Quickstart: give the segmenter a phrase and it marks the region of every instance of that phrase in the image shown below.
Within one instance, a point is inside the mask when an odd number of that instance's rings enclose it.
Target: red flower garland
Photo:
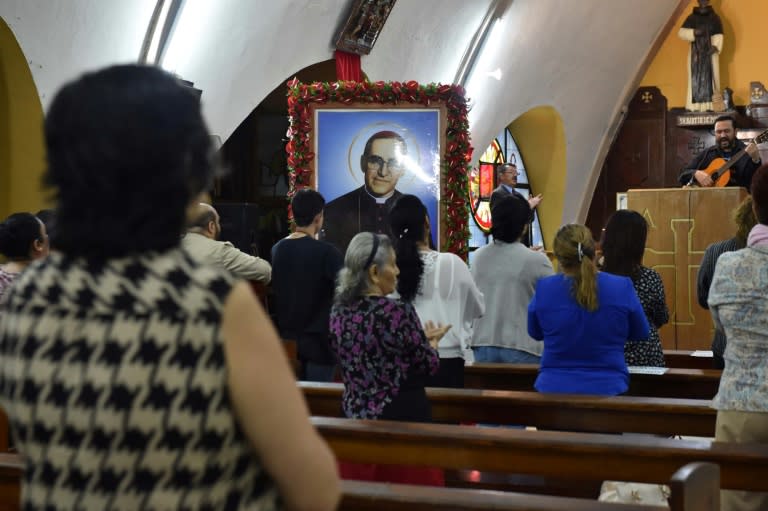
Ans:
[[[286,146],[289,177],[289,190],[288,195],[289,201],[298,189],[310,187],[311,172],[309,166],[314,157],[310,135],[310,104],[315,103],[339,102],[344,104],[365,103],[397,104],[402,102],[422,104],[428,106],[436,102],[444,103],[447,110],[446,146],[441,165],[441,202],[444,207],[444,237],[441,250],[455,253],[466,260],[468,252],[469,229],[468,225],[469,213],[467,201],[468,177],[472,152],[468,130],[467,109],[464,88],[458,85],[434,84],[421,85],[414,81],[402,82],[357,82],[349,81],[302,83],[295,78],[287,82],[287,102],[290,127],[287,134],[289,141]],[[294,219],[289,207],[289,220]]]

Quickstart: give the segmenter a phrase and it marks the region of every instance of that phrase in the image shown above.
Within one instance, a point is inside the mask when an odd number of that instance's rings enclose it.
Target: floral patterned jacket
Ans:
[[[363,297],[348,304],[334,305],[330,317],[331,346],[338,358],[345,387],[343,395],[343,409],[347,417],[353,418],[372,419],[378,418],[386,407],[399,393],[401,386],[405,385],[410,375],[431,375],[437,371],[439,363],[437,351],[431,348],[426,338],[419,318],[412,305],[386,297]]]
[[[768,311],[766,293],[768,286],[768,246],[758,245],[737,251],[722,254],[718,260],[709,295],[708,301],[716,327],[723,329],[728,340],[724,356],[725,366],[721,379],[719,391],[713,402],[714,407],[721,410],[764,412],[768,411]]]

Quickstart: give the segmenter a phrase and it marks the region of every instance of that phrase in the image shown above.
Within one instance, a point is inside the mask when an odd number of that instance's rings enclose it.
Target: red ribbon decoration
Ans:
[[[350,53],[339,50],[335,50],[335,56],[337,80],[344,81],[349,81],[362,82],[362,77],[361,62],[360,55]]]

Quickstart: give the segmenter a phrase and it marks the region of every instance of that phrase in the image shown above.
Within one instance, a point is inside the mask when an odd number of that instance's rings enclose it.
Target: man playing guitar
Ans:
[[[680,184],[686,186],[696,185],[704,187],[721,186],[741,186],[749,189],[753,174],[761,164],[760,154],[757,144],[768,139],[768,133],[764,132],[748,145],[737,139],[734,119],[729,116],[720,116],[714,122],[715,145],[706,149],[694,158],[679,177]]]

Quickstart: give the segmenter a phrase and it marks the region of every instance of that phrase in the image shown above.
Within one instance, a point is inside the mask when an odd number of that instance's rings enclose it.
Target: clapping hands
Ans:
[[[434,322],[428,320],[424,324],[424,332],[431,347],[436,349],[439,342],[442,337],[451,329],[452,325],[443,325],[439,323],[435,324]]]

